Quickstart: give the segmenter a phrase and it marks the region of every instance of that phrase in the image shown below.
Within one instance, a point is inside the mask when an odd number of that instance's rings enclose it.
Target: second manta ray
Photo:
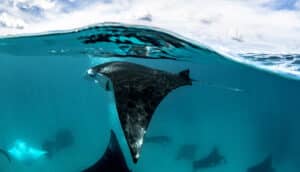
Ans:
[[[247,172],[275,172],[275,170],[272,166],[272,156],[270,155],[268,155],[263,161],[253,166],[248,168]]]
[[[111,132],[110,141],[108,146],[104,154],[95,164],[88,168],[82,171],[83,172],[131,172],[126,163],[125,157],[124,156],[122,152],[116,136],[114,132],[112,130]]]
[[[162,100],[173,90],[181,86],[192,85],[192,81],[189,76],[189,70],[184,70],[178,73],[172,73],[156,69],[133,63],[125,62],[111,62],[107,63],[101,64],[91,68],[87,71],[89,77],[93,78],[97,82],[103,83],[106,90],[110,90],[113,89],[119,118],[133,159],[135,164],[138,160],[143,142],[143,139],[154,112]],[[108,78],[107,82],[102,78]]]

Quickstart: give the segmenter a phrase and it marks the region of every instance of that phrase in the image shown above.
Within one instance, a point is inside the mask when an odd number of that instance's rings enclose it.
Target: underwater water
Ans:
[[[185,69],[190,69],[193,85],[181,87],[171,92],[161,103],[156,110],[147,132],[147,136],[165,136],[171,139],[166,143],[144,143],[139,162],[134,165],[125,150],[129,166],[135,172],[163,172],[167,171],[180,172],[192,172],[192,160],[177,160],[180,145],[195,144],[197,149],[194,161],[203,158],[216,146],[225,158],[226,162],[210,168],[201,169],[197,171],[218,172],[246,172],[248,168],[260,162],[271,153],[273,160],[273,167],[279,172],[298,172],[300,168],[300,110],[300,75],[297,75],[299,57],[295,55],[285,59],[292,62],[296,75],[263,69],[258,66],[265,63],[257,63],[257,66],[238,63],[228,57],[176,35],[151,28],[139,26],[128,26],[116,24],[110,24],[90,27],[73,31],[49,34],[0,38],[0,148],[9,150],[17,140],[22,140],[36,149],[42,149],[45,141],[53,138],[56,132],[65,129],[69,130],[74,138],[74,143],[49,158],[44,157],[28,161],[13,160],[10,164],[4,156],[0,156],[0,171],[7,172],[75,172],[83,170],[98,160],[104,152],[107,146],[111,129],[118,130],[118,120],[113,113],[111,96],[106,90],[85,77],[87,69],[95,65],[111,61],[127,61],[170,72],[177,73]],[[276,60],[282,62],[285,58],[273,57],[274,61],[267,55],[259,55],[266,61],[273,61],[265,66],[277,65]],[[239,56],[247,60],[258,61],[258,54],[248,54]],[[126,143],[121,141],[122,149],[128,149]]]

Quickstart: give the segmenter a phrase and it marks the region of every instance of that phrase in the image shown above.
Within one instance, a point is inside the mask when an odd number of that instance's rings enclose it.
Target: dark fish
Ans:
[[[270,155],[268,156],[261,162],[249,168],[248,168],[247,172],[275,172],[275,170],[272,166],[272,156]]]
[[[136,163],[139,158],[144,136],[146,132],[151,119],[154,112],[162,100],[173,90],[179,87],[187,85],[192,85],[192,81],[189,76],[189,70],[184,70],[178,73],[172,73],[147,67],[142,65],[126,62],[108,62],[110,63],[101,64],[91,68],[88,71],[88,75],[96,81],[99,82],[104,83],[104,88],[106,88],[107,82],[111,82],[112,88],[114,91],[116,106],[121,124],[123,130],[134,162]],[[107,78],[106,82],[103,78]]]
[[[207,156],[199,160],[193,162],[193,169],[195,170],[199,169],[215,167],[216,166],[226,162],[225,157],[220,154],[218,149],[215,147]]]
[[[176,159],[179,160],[194,160],[197,152],[197,145],[193,144],[185,144],[181,146],[180,147],[177,154]]]
[[[111,132],[110,141],[108,146],[104,154],[95,164],[88,168],[82,171],[83,172],[130,172],[130,171],[126,163],[126,161],[116,137],[115,133],[112,130]]]
[[[7,151],[3,149],[0,149],[0,153],[6,157],[9,162],[11,162],[11,158]]]
[[[56,150],[59,151],[69,147],[73,145],[74,143],[74,137],[72,131],[69,129],[60,129],[60,131],[59,129],[55,135]]]
[[[147,143],[152,143],[163,144],[167,144],[171,142],[171,138],[167,136],[145,136],[144,142]]]
[[[52,158],[53,155],[58,152],[72,146],[74,143],[74,139],[75,141],[73,134],[71,130],[67,129],[60,129],[55,133],[54,138],[49,139],[45,140],[42,144],[42,149],[46,151],[47,151],[47,156],[48,158]]]

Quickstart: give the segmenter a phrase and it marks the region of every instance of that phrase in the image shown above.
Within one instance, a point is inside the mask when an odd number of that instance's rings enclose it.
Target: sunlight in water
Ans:
[[[8,150],[9,154],[14,158],[19,161],[30,161],[39,159],[45,157],[45,155],[48,153],[45,151],[37,148],[31,147],[24,141],[22,140],[18,140],[14,143],[13,147]]]

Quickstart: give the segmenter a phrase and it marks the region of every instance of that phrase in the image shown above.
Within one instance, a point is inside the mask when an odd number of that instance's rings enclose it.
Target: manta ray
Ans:
[[[272,156],[270,155],[268,155],[264,160],[253,166],[248,168],[247,172],[275,172],[275,170],[272,166]]]
[[[143,139],[148,127],[154,112],[162,100],[173,90],[182,86],[192,85],[192,80],[189,76],[189,70],[187,69],[177,73],[173,73],[147,67],[143,65],[127,62],[109,62],[107,63],[101,64],[88,69],[87,73],[89,77],[94,79],[96,83],[101,83],[107,91],[114,91],[115,102],[120,122],[134,163],[138,161],[143,143]]]
[[[110,142],[104,154],[95,164],[88,168],[82,171],[83,172],[131,172],[128,167],[124,156],[122,152],[116,136],[114,132],[111,130]]]

